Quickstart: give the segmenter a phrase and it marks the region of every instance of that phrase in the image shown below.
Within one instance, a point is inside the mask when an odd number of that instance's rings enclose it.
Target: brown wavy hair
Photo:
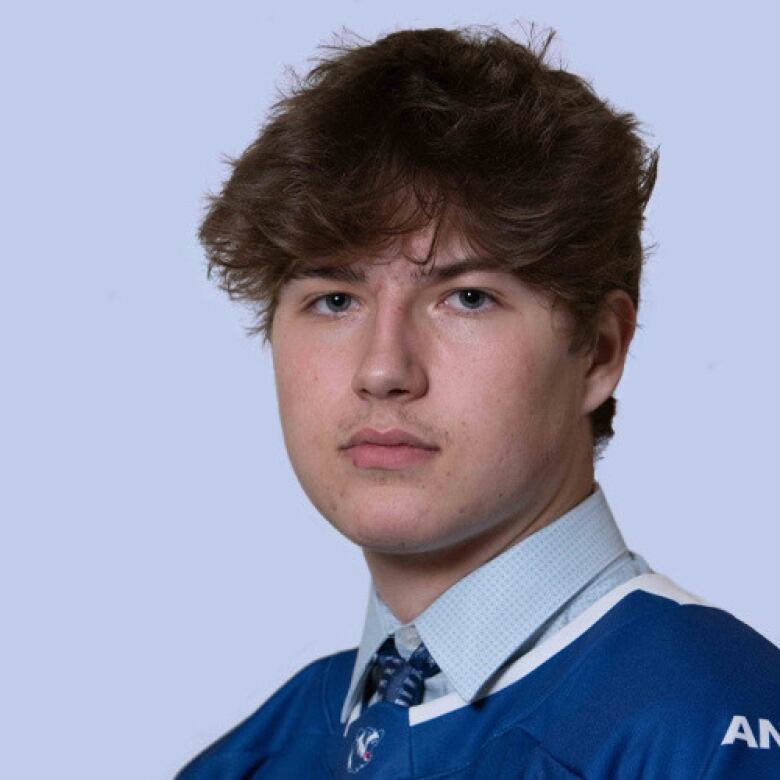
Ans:
[[[231,165],[233,171],[218,195],[212,196],[199,236],[207,252],[208,272],[232,298],[252,303],[256,320],[249,333],[269,336],[279,290],[311,261],[347,264],[432,224],[434,229],[427,262],[446,230],[455,229],[477,255],[503,264],[525,282],[550,292],[573,313],[572,351],[593,345],[598,314],[606,293],[616,288],[626,291],[638,307],[640,277],[645,251],[641,242],[643,213],[655,182],[658,154],[643,143],[637,119],[599,98],[585,80],[546,61],[554,31],[523,44],[495,29],[482,27],[454,30],[434,29],[397,31],[372,43],[354,40],[324,47],[324,55],[274,106],[257,139]],[[602,446],[613,435],[614,397],[590,414],[594,443]]]

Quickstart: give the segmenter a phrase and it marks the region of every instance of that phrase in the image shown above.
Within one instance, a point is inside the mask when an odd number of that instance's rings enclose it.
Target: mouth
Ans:
[[[348,458],[356,468],[393,470],[404,469],[427,462],[439,452],[439,447],[434,444],[401,429],[393,429],[382,432],[367,428],[359,431],[349,439],[342,449]]]

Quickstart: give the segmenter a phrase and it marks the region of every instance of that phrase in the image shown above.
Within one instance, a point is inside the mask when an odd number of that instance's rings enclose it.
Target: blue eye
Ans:
[[[454,308],[459,310],[476,311],[484,308],[494,300],[489,294],[481,290],[469,288],[453,292],[446,300],[455,302],[450,304]]]
[[[352,296],[348,294],[339,292],[324,295],[316,299],[313,304],[313,308],[322,313],[331,313],[336,314],[348,311],[353,301]]]

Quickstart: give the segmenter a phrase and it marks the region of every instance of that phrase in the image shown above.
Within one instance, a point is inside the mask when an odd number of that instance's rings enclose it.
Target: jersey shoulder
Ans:
[[[780,776],[780,738],[775,745],[773,735],[780,727],[780,649],[732,615],[718,608],[692,603],[682,604],[642,591],[630,594],[618,608],[635,619],[625,619],[588,645],[554,696],[538,712],[537,726],[545,729],[545,742],[562,758],[581,768],[586,776],[610,776],[727,777],[719,767],[729,767],[728,771],[749,771],[756,777]],[[753,731],[756,750],[751,752],[749,729]]]
[[[660,699],[689,707],[695,703],[702,706],[733,703],[735,699],[744,702],[771,702],[780,705],[780,649],[749,626],[724,610],[700,604],[678,604],[627,627],[609,640],[611,659],[610,668],[620,665],[624,675],[631,674],[647,699]]]
[[[300,740],[300,744],[320,742],[339,727],[338,711],[346,692],[356,654],[354,649],[318,659],[301,669],[252,714],[221,737],[190,761],[176,776],[176,780],[198,780],[216,777],[227,779],[244,777],[251,768],[256,767],[286,748],[291,740]]]

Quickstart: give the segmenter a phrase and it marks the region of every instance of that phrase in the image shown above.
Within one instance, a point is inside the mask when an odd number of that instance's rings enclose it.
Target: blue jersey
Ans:
[[[780,779],[780,649],[723,610],[695,603],[660,575],[643,575],[616,589],[552,637],[510,664],[483,694],[469,704],[453,694],[407,709],[383,702],[355,712],[347,725],[338,721],[356,655],[353,650],[318,660],[301,671],[250,717],[207,749],[182,770],[177,780],[246,780],[250,778],[345,778],[401,780],[405,778],[461,780],[468,778],[607,778],[611,780],[646,778],[713,778]]]

